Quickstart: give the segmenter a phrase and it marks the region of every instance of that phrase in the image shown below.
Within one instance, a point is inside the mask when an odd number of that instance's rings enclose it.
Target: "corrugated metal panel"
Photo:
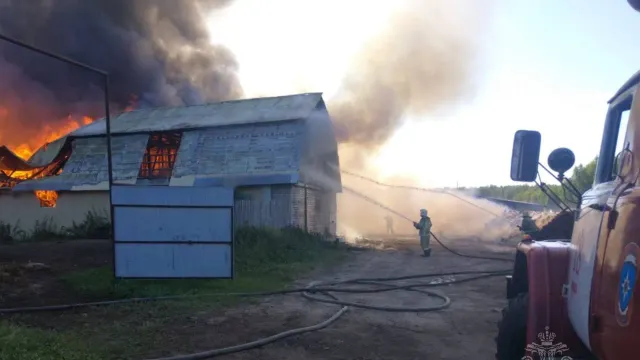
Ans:
[[[166,244],[137,244],[119,243],[115,245],[116,269],[116,278],[206,278],[211,277],[228,278],[232,276],[232,251],[229,246],[218,244],[194,244],[188,245]]]
[[[124,278],[177,278],[186,277],[209,278],[227,278],[233,275],[232,259],[233,233],[233,189],[223,188],[211,188],[148,186],[114,186],[112,192],[114,220],[115,260],[116,276]]]
[[[252,125],[229,128],[220,128],[192,131],[185,133],[182,138],[181,143],[173,173],[174,178],[193,175],[223,175],[244,174],[248,175],[261,174],[287,173],[298,172],[300,165],[303,128],[301,122],[289,122],[285,123]]]
[[[115,234],[119,242],[231,242],[231,212],[224,208],[196,208],[146,207],[116,207],[113,212],[117,220]]]
[[[12,190],[17,191],[48,190],[70,190],[75,186],[98,184],[108,181],[107,160],[107,149],[106,138],[79,138],[72,141],[72,153],[64,167],[61,175],[26,181],[16,185]],[[112,155],[114,178],[114,182],[134,182],[137,177],[149,135],[145,134],[131,135],[112,138]]]
[[[163,131],[178,129],[192,129],[206,127],[290,120],[306,118],[322,100],[322,96],[319,92],[318,93],[300,94],[278,97],[249,99],[194,106],[138,110],[124,113],[111,118],[111,133],[121,133]],[[104,119],[100,119],[70,134],[76,137],[99,135],[106,133]]]
[[[234,197],[234,193],[233,189],[216,187],[195,191],[187,187],[174,187],[158,190],[158,187],[148,186],[117,186],[112,193],[112,203],[115,205],[121,205],[134,204],[150,206],[177,206],[187,204],[190,206],[205,206],[213,204],[217,206],[233,206]],[[158,191],[161,191],[162,196],[158,196]]]

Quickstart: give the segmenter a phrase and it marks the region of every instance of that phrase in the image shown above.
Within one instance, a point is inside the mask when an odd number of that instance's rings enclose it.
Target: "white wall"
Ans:
[[[103,216],[109,217],[109,196],[108,192],[58,192],[59,197],[55,208],[46,208],[40,206],[40,202],[33,192],[22,192],[0,191],[0,220],[2,223],[14,225],[18,224],[21,229],[26,231],[30,231],[34,228],[36,221],[42,221],[49,218],[59,227],[63,226],[67,227],[72,226],[73,222],[80,223],[85,219],[87,212],[92,210],[96,211]]]

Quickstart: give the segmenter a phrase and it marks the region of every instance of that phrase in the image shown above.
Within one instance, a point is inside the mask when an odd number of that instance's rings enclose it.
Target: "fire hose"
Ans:
[[[172,300],[200,297],[223,297],[227,296],[246,297],[259,297],[292,294],[297,293],[312,301],[342,306],[339,310],[328,319],[315,325],[290,330],[248,343],[190,354],[159,358],[152,360],[188,360],[205,359],[255,349],[285,338],[323,329],[331,325],[344,315],[351,308],[357,308],[389,312],[404,312],[421,313],[441,310],[450,306],[452,300],[444,294],[424,289],[426,288],[442,286],[473,281],[490,277],[506,275],[510,273],[511,269],[485,271],[462,271],[443,273],[430,273],[395,277],[373,278],[359,278],[333,282],[313,282],[306,287],[266,292],[222,293],[134,298],[94,302],[47,306],[0,309],[0,315],[68,310],[89,307]],[[338,299],[333,293],[368,294],[400,290],[411,291],[442,299],[442,303],[421,307],[399,307],[363,304]],[[354,190],[342,187],[346,191],[413,223],[410,218],[369,197]],[[463,254],[448,247],[440,241],[436,235],[431,233],[435,240],[446,250],[458,256],[487,260],[514,261],[511,259]],[[389,282],[426,278],[439,277],[440,279],[403,285],[394,285]],[[474,275],[472,276],[442,281],[444,276]],[[369,288],[348,287],[344,285],[365,285]]]
[[[473,281],[490,277],[506,275],[511,271],[510,270],[466,271],[431,273],[396,277],[374,278],[361,278],[332,282],[313,282],[306,287],[267,292],[227,293],[220,293],[193,295],[183,295],[126,299],[107,301],[50,306],[0,309],[0,314],[9,314],[67,310],[90,307],[122,304],[129,303],[138,303],[191,298],[236,296],[241,297],[259,297],[299,293],[305,298],[312,301],[333,304],[341,306],[340,310],[323,322],[312,326],[289,330],[266,338],[244,344],[196,353],[153,359],[154,360],[187,360],[206,359],[218,356],[231,354],[260,347],[282,339],[325,328],[332,324],[340,318],[351,308],[358,308],[389,312],[406,312],[419,313],[430,312],[444,309],[450,306],[451,302],[450,298],[440,293],[423,289],[425,288],[442,286]],[[370,305],[340,300],[333,293],[368,294],[395,291],[399,290],[411,291],[424,294],[428,296],[440,298],[442,302],[434,305],[421,307],[399,307]],[[418,279],[431,277],[439,277],[440,279],[403,285],[394,285],[388,283],[395,281]],[[441,281],[444,276],[474,275],[472,276]],[[366,285],[370,288],[340,287],[346,285]]]

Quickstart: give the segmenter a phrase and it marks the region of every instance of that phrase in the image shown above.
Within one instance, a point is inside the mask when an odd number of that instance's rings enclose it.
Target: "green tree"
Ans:
[[[492,185],[480,187],[475,189],[478,196],[485,197],[491,197],[509,200],[530,202],[547,205],[551,202],[548,196],[536,185],[518,185],[502,186]],[[571,176],[569,179],[582,194],[591,187],[594,181],[597,158],[584,165],[580,164],[575,167]],[[576,199],[571,193],[567,191],[559,184],[547,184],[552,191],[570,202],[575,203]]]
[[[589,189],[593,184],[595,176],[596,165],[597,163],[597,158],[585,165],[580,164],[576,166],[570,179],[580,192],[583,193]]]

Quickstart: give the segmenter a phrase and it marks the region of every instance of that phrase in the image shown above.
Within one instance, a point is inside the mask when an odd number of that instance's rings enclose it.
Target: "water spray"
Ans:
[[[343,190],[361,198],[404,219],[411,222],[413,225],[414,221],[412,219],[397,211],[375,200],[370,197],[352,189],[347,187],[343,186]],[[513,261],[513,259],[508,258],[479,256],[473,255],[463,254],[455,250],[450,248],[443,243],[434,233],[430,231],[430,235],[446,250],[454,254],[462,257],[471,258],[490,260],[507,261]]]
[[[383,187],[411,190],[441,194],[452,196],[470,205],[495,217],[502,216],[499,214],[497,214],[462,197],[452,192],[444,190],[423,188],[411,186],[401,185],[396,185],[386,184],[364,176],[345,170],[341,170],[342,173],[370,182]]]

